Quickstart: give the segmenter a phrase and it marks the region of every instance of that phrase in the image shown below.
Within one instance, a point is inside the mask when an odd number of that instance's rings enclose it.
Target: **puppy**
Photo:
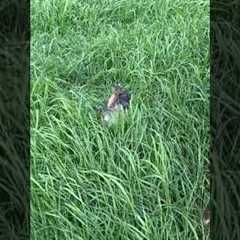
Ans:
[[[125,90],[124,91],[123,87],[119,84],[113,88],[113,92],[107,103],[107,108],[110,109],[114,109],[120,107],[117,105],[121,105],[125,111],[129,106],[130,101],[131,97],[129,93]]]
[[[108,100],[105,107],[103,108],[98,108],[97,110],[100,114],[101,115],[101,119],[104,125],[108,125],[108,126],[117,121],[118,117],[122,112],[126,111],[129,107],[131,96],[128,92],[128,91],[123,88],[119,83],[118,85],[117,85],[113,87],[112,94]]]

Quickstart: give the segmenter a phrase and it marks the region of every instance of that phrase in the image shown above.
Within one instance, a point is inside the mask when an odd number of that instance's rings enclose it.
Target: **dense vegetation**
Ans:
[[[208,130],[209,61],[208,57],[209,41],[209,10],[208,1],[180,0],[59,0],[33,0],[31,8],[32,35],[31,60],[31,145],[32,239],[117,240],[170,240],[207,239],[202,221],[202,212],[208,200],[205,171],[208,154],[209,139]],[[130,90],[133,97],[126,122],[112,129],[102,127],[97,117],[94,108],[103,102],[111,92],[111,88],[116,82],[120,82]]]

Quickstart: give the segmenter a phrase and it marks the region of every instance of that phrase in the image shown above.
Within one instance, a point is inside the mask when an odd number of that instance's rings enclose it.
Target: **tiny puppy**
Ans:
[[[119,83],[118,85],[114,86],[112,90],[112,94],[108,100],[105,107],[103,108],[98,108],[97,111],[100,112],[102,121],[104,125],[110,125],[116,121],[119,114],[125,111],[129,108],[131,97],[131,96],[128,91],[123,88]]]

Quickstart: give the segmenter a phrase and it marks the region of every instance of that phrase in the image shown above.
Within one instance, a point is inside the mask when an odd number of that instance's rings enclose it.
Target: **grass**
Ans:
[[[196,1],[190,0],[163,0],[159,1],[155,0],[93,0],[89,1],[75,0],[68,1],[58,0],[33,0],[31,6],[32,37],[31,58],[31,152],[32,225],[31,230],[32,239],[117,240],[151,240],[206,239],[207,235],[202,220],[202,211],[207,203],[209,196],[206,186],[206,165],[208,161],[209,131],[209,61],[208,57],[209,39],[209,2],[205,0]],[[116,128],[110,129],[102,127],[97,118],[94,107],[100,104],[109,96],[112,85],[118,81],[131,90],[133,96],[127,120]]]

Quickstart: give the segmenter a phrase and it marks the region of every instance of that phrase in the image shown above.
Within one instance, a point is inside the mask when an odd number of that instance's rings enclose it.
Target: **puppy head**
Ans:
[[[112,89],[112,92],[117,95],[119,95],[124,92],[124,90],[121,84],[120,83],[116,84]]]

